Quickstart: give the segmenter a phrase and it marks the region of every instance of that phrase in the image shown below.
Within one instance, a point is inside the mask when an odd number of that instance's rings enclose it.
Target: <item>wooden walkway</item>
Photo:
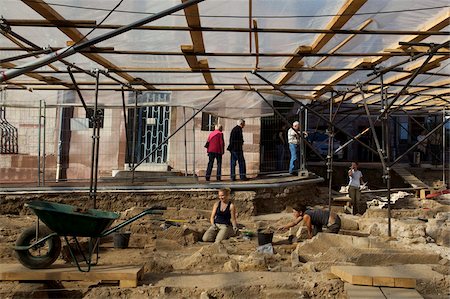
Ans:
[[[355,285],[376,286],[380,287],[383,286],[388,287],[411,288],[416,288],[416,278],[403,271],[390,267],[377,267],[355,266],[331,266],[331,272],[345,281]]]
[[[44,281],[48,280],[69,281],[118,281],[120,287],[136,287],[143,274],[143,266],[131,266],[127,265],[115,266],[96,266],[92,267],[90,272],[80,272],[76,267],[61,265],[54,265],[48,269],[29,269],[19,264],[0,264],[0,281]]]
[[[395,172],[403,178],[403,180],[414,188],[420,188],[419,191],[419,198],[424,199],[426,195],[426,193],[430,191],[430,187],[423,182],[418,178],[415,176],[405,168],[400,166],[393,166],[392,169]]]

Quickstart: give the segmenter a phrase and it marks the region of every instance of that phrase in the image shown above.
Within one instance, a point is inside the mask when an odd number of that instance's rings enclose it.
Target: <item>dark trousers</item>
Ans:
[[[276,147],[276,170],[279,171],[283,170],[285,154],[285,145],[283,144],[277,144]]]
[[[243,153],[242,151],[231,151],[230,170],[231,174],[230,175],[231,179],[234,180],[236,179],[236,174],[235,170],[236,164],[237,162],[239,165],[239,174],[241,179],[245,179],[246,177],[246,165]]]
[[[327,232],[337,234],[339,231],[341,227],[341,220],[339,216],[337,214],[335,217],[335,222],[327,226],[328,228]],[[323,232],[323,224],[313,224],[313,236],[317,235],[317,233],[322,232]]]
[[[206,173],[206,180],[209,180],[211,176],[213,166],[215,158],[217,161],[217,180],[221,180],[221,176],[222,158],[222,154],[216,153],[208,153],[209,160],[208,163]]]

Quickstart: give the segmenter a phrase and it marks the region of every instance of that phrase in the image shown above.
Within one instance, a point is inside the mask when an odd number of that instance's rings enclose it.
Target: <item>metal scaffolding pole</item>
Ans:
[[[185,176],[189,175],[188,174],[188,169],[187,152],[187,129],[185,125],[184,127],[184,149],[185,167]],[[186,122],[186,110],[184,106],[183,107],[183,121]]]
[[[127,120],[126,108],[125,97],[125,92],[123,86],[121,90],[122,104],[122,108],[124,123],[125,132],[126,142],[126,147],[125,145],[126,151],[126,157],[130,158],[129,143],[129,134]],[[131,168],[131,164],[130,160],[128,160],[128,164],[129,168]]]
[[[132,173],[131,181],[133,184],[134,180],[135,172],[136,166],[135,168],[136,154],[136,137],[137,132],[136,132],[138,120],[137,118],[138,100],[138,93],[139,92],[135,91],[135,98],[133,116],[133,128],[132,135],[131,154],[131,165],[133,165],[132,169],[131,167]]]
[[[134,172],[135,169],[141,164],[150,156],[160,148],[163,144],[167,143],[170,138],[172,137],[179,131],[190,121],[195,118],[196,115],[201,112],[212,102],[225,90],[222,90],[218,93],[199,110],[187,120],[170,135],[160,143],[149,153],[143,158],[135,165],[133,166],[132,171]]]
[[[330,214],[331,212],[332,190],[332,175],[333,171],[332,167],[333,163],[334,135],[333,125],[332,125],[334,117],[333,116],[333,91],[331,91],[331,94],[329,104],[329,123],[327,131],[328,135],[328,142],[327,161],[326,163],[327,167],[328,189],[328,207]]]
[[[442,135],[442,180],[444,185],[446,184],[445,165],[446,165],[445,160],[446,162],[446,129],[444,125]],[[445,106],[443,110],[442,122],[445,122],[446,115],[446,111]],[[450,188],[449,184],[448,186],[447,184],[447,188]]]
[[[276,108],[257,90],[254,91],[263,99],[266,104],[270,106],[275,113],[281,118],[284,123],[290,127],[292,127],[292,125]],[[300,137],[305,143],[314,153],[316,155],[323,161],[325,161],[325,158],[308,142],[304,137],[302,133],[297,131],[298,132]]]
[[[317,117],[329,124],[329,120],[324,117],[317,112],[293,97],[285,91],[262,76],[255,71],[251,72],[259,78],[271,86],[276,90],[280,92],[284,95],[288,97],[301,106],[311,112]],[[377,151],[376,151],[372,148],[366,144],[357,139],[347,132],[341,128],[337,126],[334,126],[335,128],[344,134],[348,137],[356,141],[360,144],[365,147],[372,152],[376,154],[377,154]]]
[[[195,152],[196,152],[195,147],[195,118],[193,118],[192,126],[193,142],[193,146],[192,144],[193,150],[193,176],[196,177],[196,160],[195,162],[196,157]],[[193,108],[193,115],[195,115],[195,108]]]
[[[424,142],[425,141],[438,130],[444,126],[445,126],[446,123],[450,121],[450,118],[446,118],[444,122],[443,122],[437,126],[426,135],[423,140],[417,142],[413,145],[401,155],[394,160],[389,166],[391,167],[397,163],[410,152],[418,146],[419,144]]]
[[[205,0],[189,0],[185,2],[137,21],[100,35],[89,40],[59,50],[39,58],[34,61],[20,65],[15,68],[1,72],[0,82],[6,81],[33,70],[74,54],[84,49],[133,29],[141,26],[164,17],[173,13],[184,9],[190,6],[200,3]]]
[[[98,157],[99,153],[98,149],[99,143],[99,130],[98,115],[97,111],[98,107],[98,97],[99,77],[99,73],[100,72],[96,71],[96,88],[94,106],[93,112],[89,116],[87,115],[90,119],[93,127],[92,132],[92,140],[91,161],[90,184],[89,195],[91,200],[93,200],[93,208],[96,209],[96,198],[97,184],[98,162]]]

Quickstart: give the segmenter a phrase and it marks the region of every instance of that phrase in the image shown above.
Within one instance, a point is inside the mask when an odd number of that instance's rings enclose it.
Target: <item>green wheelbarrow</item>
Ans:
[[[89,272],[92,265],[96,264],[98,260],[98,244],[100,238],[107,236],[119,230],[125,226],[149,214],[163,214],[164,207],[152,207],[125,221],[110,229],[110,226],[120,215],[116,213],[94,209],[84,209],[71,205],[42,201],[33,201],[26,204],[38,217],[37,225],[26,229],[19,237],[14,248],[17,257],[21,264],[30,269],[38,269],[47,268],[54,263],[59,256],[61,251],[61,236],[67,244],[72,259],[80,271],[85,272]],[[88,237],[89,241],[88,252],[83,252],[77,237]],[[77,250],[81,253],[82,259],[78,260],[74,252]],[[73,248],[69,241],[69,237],[73,238],[75,248]],[[95,251],[97,254],[97,258],[95,262],[92,261],[92,257]],[[39,220],[43,222],[46,226],[39,226]],[[83,270],[80,263],[84,263],[85,266]]]

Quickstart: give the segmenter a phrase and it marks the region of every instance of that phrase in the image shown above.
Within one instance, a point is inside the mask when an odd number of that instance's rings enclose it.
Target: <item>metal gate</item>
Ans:
[[[157,106],[155,103],[167,104],[170,100],[170,92],[144,92],[138,96],[138,102],[136,130],[135,142],[135,161],[137,162],[149,155],[143,162],[144,163],[152,163],[163,164],[167,162],[168,158],[168,144],[166,143],[160,146],[154,153],[150,155],[157,147],[159,144],[167,138],[169,134],[170,118],[170,106]],[[128,117],[129,121],[128,128],[132,130],[134,118],[134,109],[129,109]],[[134,101],[134,96],[130,97],[130,101]]]

